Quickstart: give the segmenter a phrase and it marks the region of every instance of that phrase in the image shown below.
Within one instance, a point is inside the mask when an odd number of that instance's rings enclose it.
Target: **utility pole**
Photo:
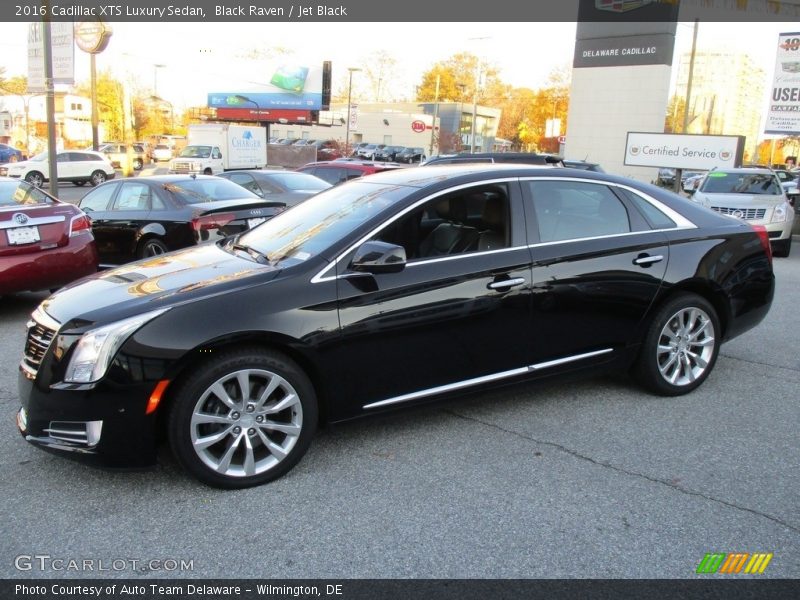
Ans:
[[[48,172],[50,193],[54,196],[58,197],[57,149],[56,140],[55,105],[55,96],[54,87],[51,30],[51,21],[46,17],[43,23],[44,40],[44,48],[46,104],[48,137]],[[46,2],[46,6],[50,3]]]
[[[689,115],[693,76],[699,21],[696,17],[694,23],[692,49],[691,50],[689,66],[686,97],[684,109],[682,133],[686,134],[689,123]],[[676,169],[675,175],[674,190],[677,194],[682,191],[682,169]]]
[[[434,142],[436,127],[437,117],[438,119],[439,99],[440,83],[441,75],[437,74],[436,84],[435,91],[435,98],[434,113],[431,134],[429,153],[429,157],[433,155]]]

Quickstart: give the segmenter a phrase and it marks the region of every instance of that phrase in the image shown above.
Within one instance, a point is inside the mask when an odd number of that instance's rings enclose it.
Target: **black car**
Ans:
[[[329,188],[331,184],[319,178],[309,174],[292,171],[268,170],[241,170],[221,173],[217,176],[230,180],[262,198],[281,203],[286,207],[291,207],[303,201],[322,190]]]
[[[386,146],[375,153],[374,160],[383,161],[396,161],[396,156],[406,148],[402,146]]]
[[[98,274],[49,297],[32,314],[20,369],[18,427],[28,441],[41,447],[112,466],[140,466],[154,462],[159,434],[163,431],[181,465],[210,485],[235,488],[260,484],[285,474],[302,458],[320,423],[340,421],[497,385],[550,376],[629,370],[648,391],[665,396],[684,394],[700,386],[713,369],[721,344],[757,325],[769,311],[775,281],[766,230],[707,210],[670,192],[623,178],[579,170],[505,165],[466,165],[423,169],[398,169],[333,187],[241,235]]]
[[[421,166],[436,165],[462,164],[467,163],[511,163],[516,164],[564,166],[563,158],[555,155],[518,152],[486,152],[484,153],[467,153],[436,155],[429,158],[421,163]]]
[[[407,163],[418,163],[426,159],[426,157],[424,148],[420,147],[407,147],[396,154],[394,159],[396,162]]]
[[[267,201],[232,182],[218,177],[186,175],[166,175],[120,179],[101,185],[84,196],[78,205],[91,218],[101,266],[116,265],[220,239],[255,226],[286,208],[285,201],[273,202]]]

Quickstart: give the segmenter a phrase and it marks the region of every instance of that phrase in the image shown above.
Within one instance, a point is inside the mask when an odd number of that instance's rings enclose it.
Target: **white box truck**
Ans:
[[[267,147],[266,128],[257,125],[245,126],[224,123],[189,125],[187,137],[188,143],[178,156],[170,161],[169,173],[198,174],[217,174],[226,170],[263,168],[267,163]]]

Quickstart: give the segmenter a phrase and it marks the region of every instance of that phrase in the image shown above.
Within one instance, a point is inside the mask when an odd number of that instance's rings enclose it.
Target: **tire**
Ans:
[[[42,187],[45,181],[43,175],[37,171],[31,171],[26,175],[25,180],[32,185],[38,188]]]
[[[212,175],[213,173],[211,168],[206,168],[203,172],[204,175]]]
[[[73,181],[74,185],[79,187],[83,186],[88,182],[85,180],[79,180],[77,181]]]
[[[653,393],[664,396],[675,396],[685,394],[695,389],[703,383],[713,369],[719,352],[721,329],[716,311],[708,301],[696,294],[684,293],[669,300],[655,314],[648,330],[633,372],[640,384]]]
[[[106,173],[100,170],[95,170],[91,175],[90,180],[89,180],[92,186],[96,186],[104,183],[107,179]]]
[[[138,158],[133,160],[133,169],[137,171],[142,170],[143,166],[143,160]]]
[[[777,242],[773,242],[773,247],[772,252],[774,257],[779,257],[784,258],[789,256],[791,249],[792,241],[792,237],[790,237],[786,240],[779,241]]]
[[[280,477],[294,467],[306,452],[317,427],[318,411],[315,393],[309,379],[293,361],[279,353],[256,348],[226,351],[198,365],[177,387],[167,422],[168,439],[178,462],[190,473],[204,483],[215,487],[237,489],[259,485]],[[249,389],[247,393],[242,392],[242,380]]]
[[[158,239],[151,236],[140,243],[137,249],[137,256],[139,259],[146,258],[150,258],[167,253],[169,250],[165,243]]]

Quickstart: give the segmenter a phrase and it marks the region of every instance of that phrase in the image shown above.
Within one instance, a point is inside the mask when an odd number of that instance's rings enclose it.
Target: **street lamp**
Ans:
[[[259,119],[261,107],[257,102],[246,96],[237,94],[232,97],[238,102],[245,102],[252,103],[256,108],[257,121]]]
[[[345,146],[346,151],[349,152],[349,135],[351,116],[352,83],[353,73],[362,70],[359,68],[348,68],[349,74],[348,96],[347,109],[346,133]]]
[[[154,70],[154,81],[153,92],[154,96],[158,97],[157,81],[157,77],[158,69],[163,68],[167,67],[166,66],[165,64],[153,64]]]
[[[470,153],[475,153],[475,148],[476,123],[477,115],[477,103],[478,89],[480,85],[482,63],[478,58],[476,69],[476,74],[473,95],[472,120],[471,127]],[[480,37],[468,38],[469,41],[481,41],[490,39],[489,35],[484,37]]]

